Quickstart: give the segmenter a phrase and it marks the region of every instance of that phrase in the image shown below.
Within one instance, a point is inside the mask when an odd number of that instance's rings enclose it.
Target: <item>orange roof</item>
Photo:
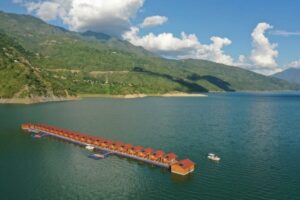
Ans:
[[[166,154],[164,158],[171,160],[176,158],[178,156],[174,153],[169,153],[167,154]]]
[[[132,148],[134,149],[132,150],[136,151],[140,151],[144,148],[143,147],[139,145]]]
[[[188,168],[194,165],[195,165],[195,163],[188,159],[184,159],[186,160],[181,160],[177,163],[175,164],[177,164],[183,168]]]
[[[89,139],[93,141],[95,141],[99,139],[100,138],[98,138],[94,136],[89,136]]]
[[[121,146],[128,149],[132,147],[132,145],[130,144],[124,144]]]
[[[131,149],[135,151],[136,152],[141,152],[155,156],[156,158],[163,157],[169,160],[176,159],[177,155],[174,153],[169,153],[165,155],[165,152],[161,150],[156,151],[151,148],[147,148],[143,149],[143,147],[139,145],[138,146],[134,146],[130,144],[126,144],[122,142],[109,140],[99,137],[91,136],[87,134],[77,132],[65,129],[54,127],[56,126],[51,126],[43,124],[32,124],[28,123],[30,124],[25,124],[23,125],[33,126],[41,129],[45,129],[54,130],[64,134],[67,134],[71,136],[75,136],[86,139],[103,143],[109,145],[113,144],[117,147],[122,147],[125,149]],[[190,160],[186,159],[187,160],[182,160],[176,163],[177,164],[184,168],[195,164]]]
[[[161,156],[165,154],[165,152],[161,150],[157,150],[154,154],[154,155]]]
[[[107,144],[112,144],[114,142],[110,140],[104,140],[103,142]]]
[[[146,148],[142,150],[142,152],[147,153],[152,153],[153,151],[153,149],[151,148]]]
[[[117,141],[112,144],[115,145],[117,147],[119,147],[123,145],[123,143],[119,141]]]

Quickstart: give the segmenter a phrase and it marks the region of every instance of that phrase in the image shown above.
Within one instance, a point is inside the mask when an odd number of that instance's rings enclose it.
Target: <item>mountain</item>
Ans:
[[[29,60],[33,55],[32,53],[26,50],[15,40],[2,32],[0,32],[0,98],[1,96],[0,102],[4,101],[7,102],[7,99],[16,99],[28,99],[30,103],[30,101],[42,101],[57,100],[57,97],[64,97],[68,96],[71,91],[69,92],[58,82],[53,82],[50,80],[48,80],[47,73],[43,70],[36,69]]]
[[[149,94],[161,94],[171,92],[193,92],[259,90],[282,90],[295,89],[295,85],[273,77],[268,77],[236,67],[225,65],[203,60],[195,60],[191,59],[183,60],[175,60],[163,58],[140,47],[135,46],[126,41],[106,35],[102,33],[95,33],[90,31],[83,33],[72,32],[62,28],[50,25],[37,18],[27,15],[20,15],[0,12],[0,31],[16,43],[8,44],[5,49],[16,44],[26,51],[29,55],[20,54],[20,56],[25,58],[29,64],[23,67],[32,70],[29,74],[40,74],[41,83],[47,82],[44,92],[37,95],[44,95],[52,89],[56,96],[63,96],[69,94],[138,94],[142,93]],[[15,86],[17,92],[22,89],[23,81]],[[10,69],[4,68],[0,73],[6,73]],[[11,76],[10,81],[20,81]],[[4,59],[5,53],[0,56]],[[8,98],[14,95],[7,95]]]
[[[278,78],[280,78],[280,79],[288,81],[292,83],[296,83],[300,84],[300,69],[298,68],[291,68],[287,69],[281,72],[277,73],[271,76]]]

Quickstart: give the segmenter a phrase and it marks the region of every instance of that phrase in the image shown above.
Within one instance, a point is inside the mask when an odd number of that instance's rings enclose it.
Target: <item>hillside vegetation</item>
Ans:
[[[62,85],[58,82],[52,82],[52,80],[47,78],[47,73],[43,70],[39,70],[33,67],[29,60],[33,55],[32,53],[26,50],[20,45],[12,38],[1,32],[0,33],[0,98],[6,98],[4,99],[15,98],[27,98],[44,97],[63,96],[67,96],[68,93]]]
[[[33,16],[12,14],[0,12],[0,30],[10,42],[1,44],[1,77],[5,77],[6,82],[1,80],[1,85],[9,84],[0,88],[0,94],[4,97],[20,96],[43,95],[53,95],[63,96],[69,94],[137,94],[141,93],[150,94],[160,94],[177,91],[182,92],[233,91],[250,90],[282,90],[295,89],[296,86],[285,81],[261,75],[239,68],[202,60],[172,60],[162,58],[139,47],[134,46],[128,42],[100,33],[89,32],[81,33],[71,32],[59,27],[52,26]],[[8,59],[6,53],[13,55]],[[28,92],[19,94],[23,90]]]

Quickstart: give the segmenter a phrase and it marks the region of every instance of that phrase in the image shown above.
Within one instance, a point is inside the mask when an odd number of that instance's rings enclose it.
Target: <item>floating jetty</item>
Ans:
[[[52,136],[58,138],[81,145],[85,147],[92,147],[96,150],[104,151],[109,154],[106,155],[113,154],[141,161],[157,166],[167,168],[173,173],[182,175],[186,175],[194,171],[195,163],[188,159],[181,160],[177,160],[177,155],[174,153],[166,153],[161,150],[155,150],[151,148],[144,148],[141,146],[136,146],[118,141],[114,141],[81,133],[52,126],[41,124],[36,124],[26,123],[22,125],[22,129],[29,132],[39,134]],[[99,155],[94,154],[94,158],[102,157],[99,153]],[[103,154],[103,158],[107,157]]]
[[[104,159],[105,158],[111,154],[113,153],[111,152],[107,152],[103,154],[97,153],[89,155],[88,157],[96,160],[100,159]]]

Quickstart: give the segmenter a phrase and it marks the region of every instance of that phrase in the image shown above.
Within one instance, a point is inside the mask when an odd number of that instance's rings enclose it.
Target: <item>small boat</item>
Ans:
[[[37,139],[41,139],[42,137],[42,136],[38,134],[34,134],[33,136],[32,134],[32,138]]]
[[[94,147],[90,145],[87,145],[85,148],[88,150],[92,151],[93,149],[94,151]]]
[[[212,153],[209,153],[208,155],[208,159],[215,161],[220,161],[220,157],[219,157]]]
[[[87,157],[94,159],[95,160],[97,160],[105,158],[103,155],[99,154],[95,153],[97,154],[92,154]]]

